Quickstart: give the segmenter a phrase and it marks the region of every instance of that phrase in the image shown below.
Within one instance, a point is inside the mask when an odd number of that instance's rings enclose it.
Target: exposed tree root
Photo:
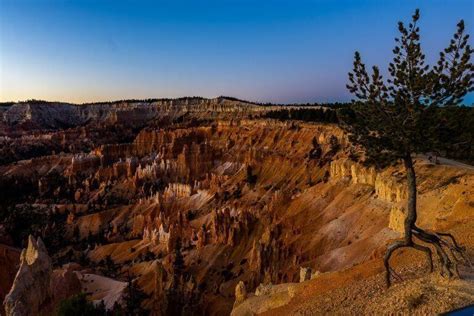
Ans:
[[[395,276],[397,279],[401,279],[390,266],[389,261],[394,252],[401,248],[411,248],[425,253],[427,259],[429,264],[429,268],[430,272],[433,272],[433,252],[429,245],[433,246],[437,255],[437,261],[441,271],[441,275],[445,277],[450,278],[454,276],[459,278],[458,263],[464,263],[473,266],[469,259],[465,255],[465,248],[459,246],[455,238],[450,233],[430,232],[415,226],[411,230],[412,236],[429,246],[425,246],[414,242],[413,238],[407,238],[395,242],[388,247],[384,259],[384,264],[386,271],[386,281],[388,288],[391,284],[391,275]]]

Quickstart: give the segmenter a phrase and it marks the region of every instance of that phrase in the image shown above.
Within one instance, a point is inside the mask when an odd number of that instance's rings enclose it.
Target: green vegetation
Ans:
[[[57,310],[57,316],[101,316],[106,315],[105,305],[103,303],[98,306],[94,306],[94,304],[86,299],[86,294],[82,293],[61,301]]]
[[[474,107],[461,106],[457,107],[450,107],[432,108],[433,123],[430,125],[436,127],[433,147],[437,153],[444,157],[450,158],[466,162],[472,164],[474,163]]]
[[[294,109],[290,108],[288,109],[284,109],[269,111],[263,115],[264,118],[277,119],[282,121],[293,120],[298,120],[310,122],[335,123],[339,122],[338,121],[337,113],[334,109],[312,108]]]
[[[5,209],[0,209],[0,221],[4,228],[6,233],[12,236],[15,246],[25,248],[26,246],[28,235],[41,236],[45,244],[49,251],[54,251],[64,246],[67,241],[64,238],[64,224],[66,220],[66,215],[57,213],[50,209],[36,207],[26,204],[10,206]]]

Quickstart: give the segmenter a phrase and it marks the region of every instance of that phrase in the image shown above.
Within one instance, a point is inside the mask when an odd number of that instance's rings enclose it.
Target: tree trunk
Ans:
[[[417,218],[417,203],[416,201],[417,197],[417,193],[416,176],[411,155],[408,154],[403,160],[406,172],[408,192],[406,216],[404,223],[404,238],[407,245],[412,245],[412,230],[415,226]]]
[[[435,247],[438,258],[438,262],[442,270],[442,274],[448,278],[454,275],[459,277],[459,273],[457,267],[457,263],[461,260],[455,255],[459,255],[464,261],[470,265],[470,260],[464,254],[466,249],[459,246],[454,238],[451,234],[435,232],[433,233],[426,231],[416,226],[417,214],[417,205],[416,201],[417,197],[416,176],[411,155],[406,155],[403,159],[406,172],[408,193],[406,216],[404,223],[404,239],[396,241],[389,246],[384,257],[384,264],[386,271],[386,282],[389,287],[391,283],[390,279],[391,271],[395,272],[390,267],[389,261],[393,253],[398,249],[406,247],[410,247],[421,252],[425,253],[429,264],[429,272],[433,271],[432,251],[429,247],[418,244],[413,241],[413,236],[425,243],[430,244]]]

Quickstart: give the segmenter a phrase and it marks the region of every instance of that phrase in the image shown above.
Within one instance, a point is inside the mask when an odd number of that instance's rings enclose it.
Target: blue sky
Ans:
[[[163,1],[101,0],[0,0],[0,101],[22,100],[31,98],[81,102],[130,98],[173,97],[192,95],[210,97],[225,95],[258,101],[283,102],[317,102],[350,100],[350,96],[346,90],[347,73],[351,68],[354,50],[359,50],[366,64],[378,64],[384,69],[390,59],[399,20],[407,21],[416,7],[421,9],[422,39],[428,60],[436,58],[439,50],[446,46],[459,19],[464,18],[471,35],[473,30],[474,0],[371,0],[282,1],[278,0]],[[465,103],[474,103],[474,97],[470,94]]]

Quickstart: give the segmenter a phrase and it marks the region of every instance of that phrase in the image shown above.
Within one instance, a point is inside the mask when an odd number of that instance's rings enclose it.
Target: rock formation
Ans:
[[[351,180],[351,183],[358,184],[366,184],[374,187],[376,195],[383,200],[391,202],[400,202],[407,197],[406,189],[399,179],[392,177],[386,173],[377,173],[373,167],[369,168],[366,168],[357,163],[351,161],[347,159],[342,159],[331,162],[330,175],[332,178],[337,179],[345,177]]]
[[[243,302],[247,297],[247,293],[245,285],[243,281],[239,281],[235,289],[235,297],[234,308]]]
[[[301,267],[300,270],[300,282],[304,282],[305,281],[310,280],[312,275],[311,270],[310,268]]]
[[[46,312],[48,307],[52,299],[51,283],[52,269],[51,260],[43,243],[41,238],[36,239],[30,235],[28,241],[28,247],[22,251],[20,258],[20,266],[11,289],[5,298],[4,304],[6,315],[13,315],[17,316],[24,315],[35,315]]]

